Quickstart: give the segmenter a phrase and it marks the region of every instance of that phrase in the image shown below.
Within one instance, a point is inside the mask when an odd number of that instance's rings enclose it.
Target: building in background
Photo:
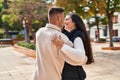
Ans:
[[[113,27],[113,37],[120,37],[120,13],[115,13],[114,17],[113,18],[113,24],[114,22]],[[109,38],[109,29],[108,25],[105,25],[99,24],[100,38]],[[97,33],[98,34],[97,30],[97,26],[95,25],[96,26],[92,26],[90,30],[90,38],[95,40],[96,38]],[[85,22],[86,25],[87,23],[87,21],[83,21]],[[87,30],[89,30],[88,26],[87,25]]]

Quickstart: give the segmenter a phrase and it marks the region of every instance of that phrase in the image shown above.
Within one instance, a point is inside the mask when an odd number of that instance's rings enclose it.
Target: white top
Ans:
[[[36,55],[35,66],[33,80],[61,80],[61,75],[62,71],[65,61],[73,65],[80,65],[84,63],[86,59],[85,58],[83,62],[83,60],[82,55],[79,54],[83,54],[81,49],[80,50],[76,48],[82,47],[77,45],[76,45],[74,45],[75,49],[68,46],[72,46],[73,45],[71,41],[69,41],[69,39],[63,34],[62,34],[60,29],[56,26],[52,24],[48,24],[43,28],[39,29],[36,34]],[[61,35],[61,37],[65,44],[63,46],[61,50],[61,51],[57,49],[55,45],[52,43],[52,39],[53,35],[57,34],[56,33],[59,35]],[[78,44],[77,40],[78,42],[80,39],[81,38],[76,38],[74,42],[74,44],[76,44],[77,41],[77,44]],[[81,60],[78,58],[82,58]],[[80,44],[81,45],[81,41]],[[79,52],[81,53],[78,53]]]
[[[80,37],[76,37],[78,38],[75,38],[73,45],[74,45],[74,48],[71,47],[65,44],[63,46],[61,49],[61,51],[67,55],[69,58],[70,56],[72,61],[74,61],[76,62],[71,65],[81,65],[85,64],[87,60],[87,56],[85,55],[85,51],[83,43]],[[68,61],[68,63],[72,64],[71,63],[71,62]],[[72,56],[73,57],[71,57],[71,56]]]

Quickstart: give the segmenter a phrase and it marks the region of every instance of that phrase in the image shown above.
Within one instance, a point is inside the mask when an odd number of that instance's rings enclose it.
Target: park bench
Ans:
[[[12,39],[6,38],[4,39],[0,39],[0,46],[6,45],[10,45],[9,44],[13,46],[14,44],[14,40]]]

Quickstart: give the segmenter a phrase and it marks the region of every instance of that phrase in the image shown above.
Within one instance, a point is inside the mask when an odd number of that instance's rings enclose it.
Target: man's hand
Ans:
[[[55,34],[52,39],[53,44],[57,46],[55,47],[59,47],[57,48],[61,49],[64,43],[63,40],[62,40],[60,35],[58,36]]]

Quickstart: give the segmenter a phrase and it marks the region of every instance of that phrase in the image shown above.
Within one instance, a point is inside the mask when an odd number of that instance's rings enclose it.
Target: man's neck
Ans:
[[[58,23],[52,22],[48,22],[51,24],[55,25],[59,28],[62,29],[62,27],[60,27]]]

